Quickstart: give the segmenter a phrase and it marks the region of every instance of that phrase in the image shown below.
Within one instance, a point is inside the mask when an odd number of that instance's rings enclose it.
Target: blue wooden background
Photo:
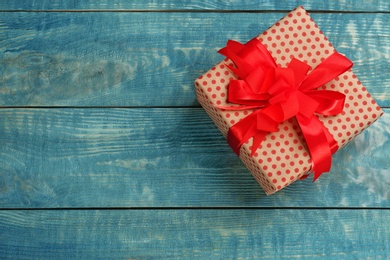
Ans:
[[[259,258],[388,259],[390,254],[390,2],[386,0],[346,1],[282,1],[152,0],[49,1],[1,0],[0,8],[0,258],[108,258],[131,259],[160,258],[189,258],[246,259]],[[234,153],[195,99],[193,80],[223,58],[215,52],[223,46],[228,38],[245,42],[260,33],[298,5],[303,5],[337,49],[355,62],[354,71],[385,111],[384,116],[334,156],[332,172],[324,175],[315,184],[309,179],[298,182],[271,196],[267,197]]]

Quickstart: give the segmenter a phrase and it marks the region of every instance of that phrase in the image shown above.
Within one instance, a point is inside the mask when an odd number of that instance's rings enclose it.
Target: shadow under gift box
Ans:
[[[252,138],[241,146],[239,157],[262,187],[268,196],[299,179],[310,171],[312,164],[309,152],[301,130],[295,118],[290,118],[279,125],[278,130],[267,135],[253,156],[251,155]],[[266,47],[278,66],[285,68],[293,57],[309,65],[313,69],[334,52],[334,48],[309,15],[302,7],[298,7],[261,34],[256,37]],[[340,149],[361,132],[380,117],[384,113],[352,71],[347,71],[318,89],[338,91],[346,95],[343,112],[335,116],[316,115],[334,138]],[[196,95],[199,102],[225,137],[226,138],[231,127],[255,110],[247,110],[231,111],[218,108],[224,106],[231,106],[235,104],[227,103],[228,87],[230,79],[238,79],[226,65],[234,65],[229,59],[225,59],[195,80]]]

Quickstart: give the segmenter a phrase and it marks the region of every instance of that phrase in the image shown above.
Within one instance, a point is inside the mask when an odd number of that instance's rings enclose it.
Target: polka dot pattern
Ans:
[[[250,157],[251,139],[241,147],[240,154],[241,159],[267,194],[271,194],[287,186],[309,171],[311,167],[311,159],[301,132],[295,119],[291,119],[279,125],[277,132],[268,134],[254,156]],[[272,55],[278,65],[283,67],[287,66],[293,56],[314,68],[335,51],[333,47],[304,9],[300,6],[257,37],[266,47]],[[352,71],[350,70],[320,88],[342,92],[346,95],[344,111],[336,116],[318,116],[325,126],[333,136],[341,148],[381,116],[383,112]],[[235,106],[226,101],[228,85],[230,80],[236,78],[234,74],[230,72],[226,65],[231,64],[231,60],[225,59],[196,80],[195,84],[197,99],[226,138],[229,128],[252,112],[251,110],[239,111],[228,111],[219,109],[215,106]]]

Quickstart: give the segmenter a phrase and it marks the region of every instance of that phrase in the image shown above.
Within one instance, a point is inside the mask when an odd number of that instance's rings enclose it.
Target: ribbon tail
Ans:
[[[268,115],[262,110],[257,110],[252,113],[235,124],[229,129],[227,139],[229,145],[237,155],[239,155],[241,146],[248,140],[253,137],[253,141],[251,151],[251,156],[253,156],[256,151],[259,147],[261,143],[264,139],[267,133],[277,131],[278,123]]]
[[[306,141],[310,154],[312,161],[312,171],[314,172],[314,176],[313,181],[317,180],[321,175],[322,173],[330,171],[332,158],[332,150],[328,138],[333,139],[330,134],[328,135],[325,133],[328,131],[323,125],[319,119],[314,115],[308,118],[300,114],[299,113],[296,117]]]
[[[229,129],[227,137],[227,141],[229,145],[236,154],[239,155],[240,153],[240,149],[243,143],[244,143],[251,137],[256,134],[256,113],[252,113],[235,124]]]
[[[339,148],[337,141],[335,140],[328,130],[324,127],[324,133],[327,139],[328,144],[330,148],[331,154],[333,154],[337,152]]]
[[[255,156],[254,155],[256,151],[260,146],[261,142],[265,139],[267,132],[265,131],[260,131],[253,136],[253,141],[251,149],[251,156]]]

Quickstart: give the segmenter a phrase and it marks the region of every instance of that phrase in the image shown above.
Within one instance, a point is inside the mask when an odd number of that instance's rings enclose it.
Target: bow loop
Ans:
[[[311,67],[305,63],[301,61],[294,58],[293,57],[288,66],[288,68],[292,69],[292,70],[294,73],[295,82],[295,86],[298,87],[301,82],[303,81]]]
[[[345,99],[345,95],[342,93],[334,91],[326,90],[313,90],[305,93],[314,100],[318,102],[318,107],[315,111],[316,113],[324,115],[331,116],[339,114],[343,111]]]
[[[311,117],[318,109],[319,105],[320,105],[318,101],[314,99],[309,95],[306,94],[308,93],[304,93],[297,91],[298,102],[300,106],[300,111],[299,109],[300,114],[305,116],[307,117]]]
[[[263,106],[268,98],[269,98],[269,94],[267,93],[255,93],[252,89],[245,81],[241,80],[231,80],[229,85],[228,94],[228,102],[243,105],[252,105]]]
[[[349,70],[353,65],[353,64],[349,59],[342,55],[336,52],[332,54],[318,65],[303,81],[299,88],[303,92],[310,90],[316,89],[334,79],[341,74]]]
[[[266,72],[268,71],[263,71],[265,70],[259,67],[257,68],[255,68],[252,72],[248,74],[245,80],[254,92],[258,94],[262,92],[262,84],[264,81],[266,76],[267,76]]]

